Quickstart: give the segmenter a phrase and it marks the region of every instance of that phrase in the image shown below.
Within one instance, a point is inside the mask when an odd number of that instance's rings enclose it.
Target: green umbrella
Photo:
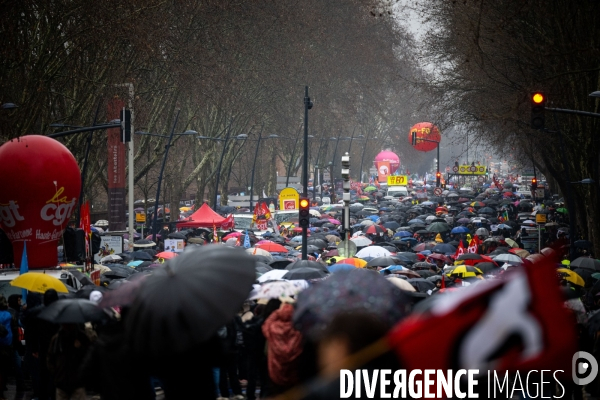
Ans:
[[[565,214],[568,214],[568,210],[565,208],[559,208],[555,210],[557,211],[557,212]]]
[[[363,191],[368,192],[372,191],[376,191],[377,189],[377,188],[373,186],[369,186],[365,188],[364,187]]]
[[[444,232],[449,231],[451,230],[450,226],[446,223],[440,222],[434,222],[429,226],[427,227],[427,231],[431,232],[440,233]]]

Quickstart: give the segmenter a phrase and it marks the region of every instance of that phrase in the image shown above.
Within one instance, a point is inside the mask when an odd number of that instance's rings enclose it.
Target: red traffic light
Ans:
[[[537,184],[537,179],[536,178],[532,178],[531,184],[532,183],[533,184]]]
[[[441,173],[438,171],[436,174],[436,178],[441,178]]]
[[[534,92],[536,93],[533,93],[531,98],[533,102],[537,104],[540,104],[545,101],[544,100],[545,98],[543,94],[539,92]]]

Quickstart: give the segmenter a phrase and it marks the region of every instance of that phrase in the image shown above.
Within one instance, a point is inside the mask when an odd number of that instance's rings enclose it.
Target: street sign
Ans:
[[[376,175],[378,171],[377,172],[377,168],[372,167],[369,169],[369,173],[371,176]]]
[[[484,183],[485,181],[485,177],[483,176],[479,176],[478,178],[478,182],[480,183]]]
[[[337,247],[338,253],[341,257],[344,257],[349,258],[354,256],[357,252],[357,247],[355,243],[351,240],[350,240],[346,239],[338,243]],[[346,254],[346,240],[347,240],[348,250],[348,254]]]
[[[136,213],[136,222],[141,223],[145,223],[146,221],[146,214],[142,213]]]
[[[441,187],[436,187],[433,192],[435,194],[433,195],[440,196],[442,194],[443,190]]]
[[[536,213],[536,223],[539,224],[546,224],[547,219],[546,218],[546,214],[542,214],[538,213],[537,215]]]
[[[331,180],[330,176],[330,172],[323,172],[323,180],[325,181],[329,181]]]
[[[452,169],[453,169],[453,172],[457,173],[459,172],[459,168],[458,166],[454,166]]]
[[[450,167],[446,167],[445,169],[448,174],[450,171]]]
[[[486,173],[487,167],[483,166],[464,165],[460,165],[462,166],[456,167],[455,165],[454,170],[458,169],[458,174],[463,175],[485,175]]]
[[[398,186],[398,185],[402,186],[406,186],[408,183],[408,179],[407,175],[389,175],[387,178],[387,185],[390,186]]]

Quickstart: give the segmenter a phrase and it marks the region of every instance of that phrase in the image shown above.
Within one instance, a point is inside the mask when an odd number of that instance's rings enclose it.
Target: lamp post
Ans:
[[[308,94],[308,86],[305,86],[304,107],[304,144],[303,177],[303,197],[308,196],[308,127],[308,111],[313,108],[313,103],[310,98]],[[307,260],[307,233],[308,227],[303,225],[302,230],[302,260]]]

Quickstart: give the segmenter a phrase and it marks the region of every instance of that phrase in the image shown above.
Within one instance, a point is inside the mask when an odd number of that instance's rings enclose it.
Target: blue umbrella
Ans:
[[[137,261],[132,261],[127,264],[127,266],[132,267],[136,267],[143,263],[145,261],[139,260]]]
[[[512,229],[512,227],[506,224],[500,224],[496,227],[499,229]]]
[[[403,270],[407,270],[409,269],[400,265],[391,265],[379,271],[381,275],[386,273],[383,271],[388,271],[392,272],[393,271]]]
[[[470,232],[468,228],[463,226],[458,226],[454,228],[453,228],[450,233],[452,234],[463,233],[468,233]]]
[[[396,233],[395,232],[394,237],[411,237],[414,235],[410,232],[406,231],[400,231]]]
[[[421,254],[427,256],[433,253],[429,250],[424,250],[419,253]]]
[[[418,224],[423,224],[423,220],[419,219],[413,219],[409,221],[408,222],[409,225]]]
[[[367,218],[373,221],[374,222],[376,222],[381,218],[377,215],[370,215],[365,218]]]
[[[407,242],[412,246],[416,245],[418,242],[417,240],[411,237],[405,237],[400,240],[402,241]]]
[[[302,236],[297,236],[293,237],[290,241],[290,242],[295,243],[302,243]]]
[[[349,270],[353,270],[357,268],[353,265],[349,264],[334,264],[332,265],[327,267],[330,273],[335,273],[340,271]]]

